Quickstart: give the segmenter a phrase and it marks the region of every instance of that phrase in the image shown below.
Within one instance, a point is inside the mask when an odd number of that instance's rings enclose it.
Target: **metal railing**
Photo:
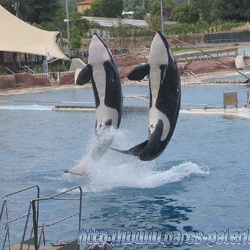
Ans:
[[[5,67],[6,70],[12,74],[15,75],[15,73],[7,67]]]
[[[50,82],[54,84],[60,84],[60,81],[62,77],[66,75],[75,74],[75,71],[56,71],[56,72],[40,73],[33,73],[32,75],[36,77],[37,78],[45,78],[49,79]]]
[[[10,233],[10,224],[17,222],[21,219],[26,218],[19,250],[22,250],[25,243],[25,238],[28,227],[29,220],[32,214],[32,227],[30,236],[29,240],[33,238],[34,243],[29,243],[29,245],[34,245],[35,250],[39,249],[42,237],[43,237],[43,241],[45,246],[45,241],[44,228],[48,227],[53,226],[64,221],[68,220],[73,217],[78,216],[78,233],[81,229],[82,211],[82,190],[80,186],[74,187],[65,191],[59,193],[55,195],[47,197],[40,197],[40,190],[38,186],[33,186],[26,188],[10,194],[3,196],[3,203],[2,208],[0,214],[0,224],[4,214],[6,215],[5,228],[5,235],[2,250],[6,249],[6,243],[8,240],[8,249],[11,250]],[[59,219],[50,223],[43,223],[39,224],[39,220],[40,214],[39,207],[42,202],[46,201],[50,201],[52,200],[58,200],[56,201],[62,200],[66,201],[79,200],[79,210],[75,213]],[[28,210],[27,214],[9,220],[9,213],[7,203],[7,197],[32,189],[33,188],[37,188],[37,193],[36,198],[30,201]],[[79,198],[63,198],[62,195],[69,193],[78,189],[79,191]],[[39,235],[39,229],[41,230]],[[76,238],[79,236],[77,234]],[[80,247],[78,245],[78,250]],[[51,215],[51,209],[50,212]]]
[[[222,38],[218,38],[220,39],[213,39],[205,40],[205,43],[230,43],[241,42],[241,40],[237,38],[226,38],[228,39]]]
[[[27,191],[32,189],[36,189],[36,196],[38,199],[40,195],[40,191],[39,186],[35,185],[36,186],[31,186],[27,188],[20,190],[17,191],[4,196],[3,197],[3,202],[0,214],[0,224],[3,219],[3,217],[4,213],[6,217],[5,226],[5,235],[3,243],[2,249],[5,249],[6,242],[8,241],[8,248],[9,250],[11,245],[10,240],[10,225],[26,217],[22,239],[22,243],[24,241],[25,237],[25,235],[28,223],[29,217],[31,213],[31,206],[29,206],[28,213],[24,215],[19,216],[10,220],[9,217],[8,203],[8,199],[7,198]],[[39,216],[39,203],[38,205],[38,211],[36,212],[36,216]]]
[[[195,74],[191,71],[185,71],[183,75],[183,83],[186,84],[193,83],[197,83],[197,84],[201,82],[197,75]]]
[[[241,82],[245,80],[247,80],[248,77],[246,76],[246,79],[243,79],[243,80],[239,78],[243,76],[241,75],[246,75],[246,74],[246,72],[247,74],[250,69],[250,64],[249,64],[247,65],[243,68],[241,72],[242,72],[242,74],[238,74],[235,78],[234,81],[241,81]]]
[[[22,68],[26,69],[28,72],[35,73],[34,70],[33,70],[29,67],[26,65],[25,64]]]
[[[32,210],[33,218],[34,238],[34,242],[35,250],[38,250],[40,245],[38,233],[38,229],[40,228],[44,229],[45,227],[49,227],[71,218],[75,216],[78,216],[78,233],[81,229],[81,225],[82,197],[82,190],[80,186],[65,190],[67,191],[65,191],[49,197],[43,197],[35,199],[31,201]],[[66,217],[60,219],[49,224],[44,224],[43,222],[40,226],[39,223],[39,217],[35,214],[39,205],[39,202],[45,201],[48,200],[79,200],[79,211],[76,213]],[[79,189],[79,198],[57,198],[62,195],[71,192],[77,189]]]

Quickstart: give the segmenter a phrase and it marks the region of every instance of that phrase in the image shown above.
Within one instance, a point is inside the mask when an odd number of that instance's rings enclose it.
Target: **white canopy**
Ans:
[[[31,25],[21,20],[13,15],[0,5],[0,51],[17,52],[29,54],[33,54],[45,56],[49,55],[54,58],[67,59],[67,58],[58,47],[56,43],[56,37],[59,32],[42,30]]]

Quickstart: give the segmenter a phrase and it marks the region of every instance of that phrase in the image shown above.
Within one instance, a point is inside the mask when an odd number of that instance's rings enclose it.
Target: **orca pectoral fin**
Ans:
[[[76,82],[79,85],[83,85],[87,83],[91,80],[92,76],[92,66],[88,64],[89,65],[87,65],[82,69],[78,75]]]
[[[140,65],[134,68],[127,76],[128,79],[131,80],[142,80],[145,76],[149,74],[150,67],[149,64],[143,64],[145,65]]]
[[[117,70],[115,62],[112,60],[113,64],[112,65],[111,61],[108,61],[108,60],[103,63],[103,64],[105,71],[111,74],[112,75],[114,75],[114,72],[118,71]]]
[[[144,148],[147,145],[148,141],[147,139],[145,142],[144,140],[144,142],[133,147],[127,150],[122,150],[111,148],[112,150],[126,154],[131,155],[138,156],[140,153]]]

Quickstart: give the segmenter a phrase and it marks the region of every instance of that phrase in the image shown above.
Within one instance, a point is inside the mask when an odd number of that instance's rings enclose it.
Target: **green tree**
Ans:
[[[11,0],[0,0],[0,5],[1,5],[5,8],[11,13],[15,15],[16,15],[17,11],[19,11],[18,16],[19,17],[25,21],[28,21],[31,14],[31,10],[30,10],[29,6],[31,2],[30,0],[21,0],[16,3],[19,3],[18,6],[15,7],[15,1]]]
[[[218,19],[226,21],[234,20],[237,21],[249,21],[250,19],[250,1],[248,0],[214,0],[213,7],[213,20],[218,20]]]
[[[72,28],[71,26],[71,33],[72,35],[70,41],[70,46],[71,50],[77,50],[81,48],[82,44],[81,40],[81,36],[77,33],[79,33],[79,28],[78,30],[77,26],[73,26]]]
[[[165,20],[170,20],[172,15],[172,12],[174,8],[174,5],[172,1],[170,0],[164,0],[162,1],[163,5],[163,15]],[[152,0],[154,1],[150,1],[150,3],[148,5],[148,12],[151,14],[156,15],[160,15],[161,11],[161,1],[159,0]]]
[[[133,18],[135,19],[139,19],[139,20],[143,19],[143,18],[146,14],[146,9],[142,6],[138,6],[133,10],[135,10]]]
[[[241,15],[243,21],[250,21],[250,1],[248,0],[242,0],[242,4],[241,9],[244,9],[243,13]]]
[[[91,8],[89,12],[89,13],[92,16],[105,17],[111,18],[116,17],[120,17],[122,13],[123,9],[123,0],[93,0],[95,1],[91,4]]]
[[[124,0],[123,3],[125,12],[126,11],[136,11],[137,6],[138,7],[141,7],[147,10],[148,8],[148,4],[149,4],[151,0]]]
[[[99,17],[101,16],[101,4],[102,0],[95,0],[91,5],[91,7],[89,11],[90,16],[94,16]]]
[[[150,2],[148,8],[149,8],[149,12],[154,15],[160,15],[161,11],[161,1],[159,0],[158,1],[154,0]]]
[[[60,0],[46,0],[48,1],[40,0],[20,0],[19,3],[19,8],[20,14],[23,20],[32,23],[40,24],[43,22],[49,22],[53,21],[54,17],[54,14],[60,6],[61,5]],[[11,0],[0,0],[0,4],[12,13],[15,15],[16,11],[13,7],[13,5],[15,1]]]
[[[173,10],[172,15],[172,19],[175,21],[182,23],[189,23],[187,24],[196,23],[199,19],[199,13],[194,10],[190,4],[184,3],[185,4],[180,4],[176,6]]]
[[[194,13],[198,13],[199,15],[199,19],[202,21],[209,23],[211,23],[212,19],[212,14],[214,10],[213,8],[213,4],[214,0],[191,0],[191,4],[192,12]],[[236,0],[232,0],[234,1]]]
[[[78,19],[76,18],[70,22],[70,32],[71,36],[70,41],[70,45],[72,49],[72,50],[76,50],[80,48],[82,44],[81,39],[88,33],[89,29],[96,27],[97,26],[93,23],[92,23],[85,19]]]
[[[123,9],[123,0],[102,0],[101,9],[101,15],[104,17],[112,18],[117,17],[121,17],[121,16]]]
[[[36,23],[39,24],[43,22],[49,22],[53,21],[54,17],[54,14],[60,6],[61,4],[59,0],[46,0],[48,1],[40,0],[30,0],[30,2],[29,7],[31,11],[30,20],[28,20],[32,23]]]
[[[173,3],[174,2],[169,1],[165,2],[165,3],[163,7],[163,10],[166,20],[172,20],[172,13],[175,6]]]

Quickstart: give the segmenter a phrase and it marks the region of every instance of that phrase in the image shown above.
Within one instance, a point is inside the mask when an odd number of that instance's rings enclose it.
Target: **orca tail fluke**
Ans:
[[[131,155],[133,154],[129,151],[131,150],[123,150],[112,148],[110,148],[111,150],[125,154]]]
[[[139,156],[140,153],[145,147],[148,143],[148,140],[144,141],[144,142],[137,145],[127,150],[121,150],[113,148],[111,148],[112,150],[122,153],[130,155]]]

